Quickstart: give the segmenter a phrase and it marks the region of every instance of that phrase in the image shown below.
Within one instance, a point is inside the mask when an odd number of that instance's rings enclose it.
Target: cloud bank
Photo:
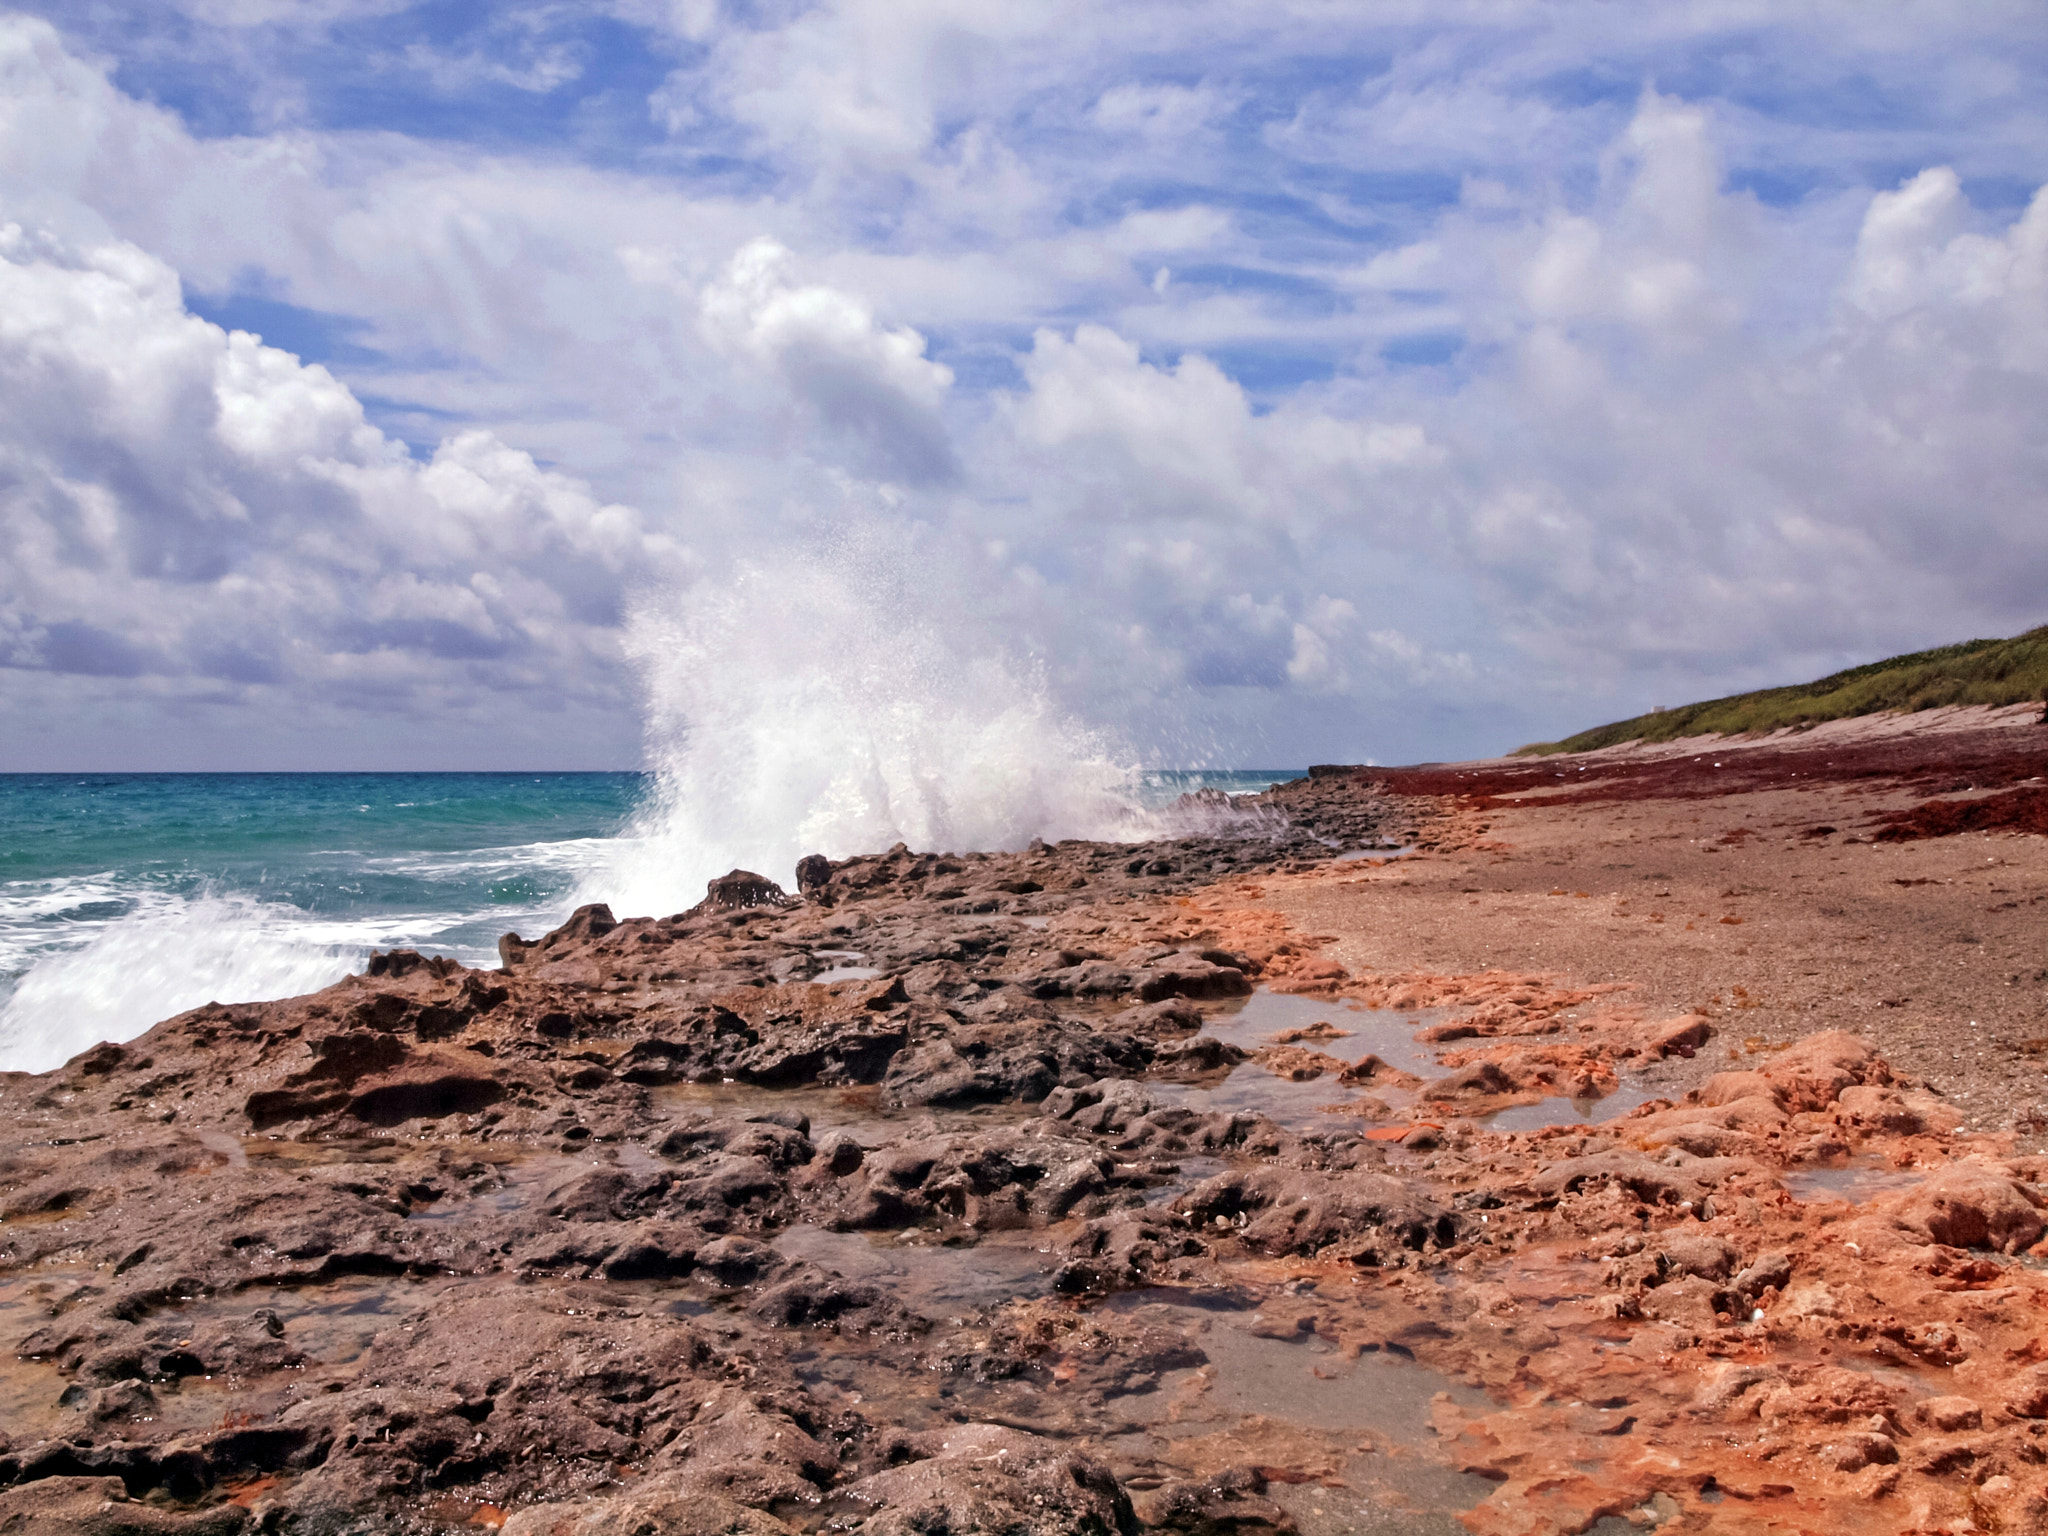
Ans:
[[[722,612],[741,591],[811,583],[833,529],[885,529],[921,615],[955,650],[1044,678],[1059,716],[1094,721],[1155,762],[1396,759],[1490,751],[1646,706],[1810,674],[1889,651],[2041,623],[2048,575],[2048,64],[2024,6],[1646,8],[1620,29],[1599,5],[1280,8],[854,3],[746,11],[703,0],[509,12],[474,27],[392,0],[316,7],[202,4],[148,20],[0,14],[0,766],[598,766],[636,761],[641,702],[623,625],[629,611]]]

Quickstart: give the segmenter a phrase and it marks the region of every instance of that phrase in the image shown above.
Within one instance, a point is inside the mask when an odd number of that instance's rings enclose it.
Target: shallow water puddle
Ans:
[[[1037,1104],[991,1104],[939,1110],[924,1106],[889,1107],[881,1104],[879,1090],[872,1086],[849,1087],[767,1088],[737,1082],[714,1084],[673,1084],[651,1090],[656,1106],[672,1120],[694,1114],[740,1119],[774,1113],[798,1112],[810,1120],[810,1135],[814,1142],[829,1132],[841,1132],[870,1147],[903,1135],[908,1128],[928,1126],[930,1135],[989,1130],[994,1125],[1020,1123],[1039,1117]]]
[[[454,1281],[397,1277],[342,1277],[312,1287],[257,1286],[235,1293],[173,1304],[152,1315],[150,1323],[174,1323],[189,1331],[215,1324],[255,1326],[259,1312],[273,1313],[283,1329],[284,1342],[321,1365],[341,1365],[355,1362],[379,1334],[404,1324]]]
[[[1417,1032],[1451,1015],[1451,1009],[1408,1010],[1372,1009],[1350,1001],[1321,999],[1272,992],[1261,988],[1239,1006],[1209,1015],[1202,1031],[1251,1052],[1283,1043],[1275,1037],[1324,1025],[1344,1033],[1336,1038],[1307,1038],[1289,1042],[1353,1065],[1369,1055],[1427,1082],[1446,1074],[1432,1047],[1415,1039]],[[1148,1084],[1164,1100],[1196,1108],[1261,1113],[1293,1130],[1327,1126],[1332,1116],[1342,1116],[1349,1105],[1373,1098],[1408,1115],[1420,1111],[1447,1120],[1461,1114],[1456,1104],[1422,1105],[1412,1090],[1339,1083],[1332,1074],[1298,1083],[1279,1076],[1255,1060],[1237,1066],[1223,1082],[1212,1087]],[[1644,1088],[1625,1085],[1605,1097],[1594,1099],[1551,1098],[1502,1110],[1482,1119],[1489,1128],[1506,1133],[1550,1126],[1602,1122],[1622,1116],[1658,1095]]]
[[[1624,1085],[1602,1099],[1550,1098],[1535,1103],[1513,1106],[1486,1117],[1481,1121],[1490,1129],[1503,1132],[1526,1131],[1554,1125],[1594,1124],[1616,1119],[1659,1096],[1646,1088]]]
[[[1195,1154],[1178,1157],[1174,1161],[1175,1170],[1166,1182],[1144,1191],[1142,1198],[1147,1206],[1165,1206],[1196,1185],[1227,1170],[1230,1165],[1226,1160],[1214,1156]]]
[[[1411,855],[1416,851],[1412,844],[1377,848],[1355,848],[1337,854],[1331,863],[1351,863],[1367,861],[1376,866]]]
[[[1393,1067],[1426,1079],[1443,1073],[1433,1049],[1415,1040],[1416,1031],[1443,1018],[1447,1010],[1370,1009],[1354,1002],[1312,998],[1260,989],[1254,991],[1241,1005],[1209,1015],[1202,1031],[1250,1052],[1276,1044],[1274,1036],[1324,1023],[1345,1032],[1344,1038],[1296,1042],[1351,1064],[1374,1054]]]
[[[417,1143],[388,1138],[333,1138],[308,1141],[266,1136],[244,1136],[239,1140],[246,1158],[297,1166],[330,1166],[355,1163],[369,1165],[390,1164],[427,1147],[438,1154],[444,1147],[454,1151],[468,1150],[468,1143]],[[505,1155],[501,1149],[491,1149],[498,1155]]]
[[[915,1313],[937,1319],[1048,1293],[1056,1260],[1040,1233],[994,1235],[972,1246],[950,1246],[902,1240],[899,1235],[833,1231],[803,1223],[785,1229],[771,1244],[784,1257],[816,1264],[847,1279],[884,1286]]]
[[[1852,1165],[1845,1167],[1786,1171],[1779,1176],[1787,1192],[1797,1201],[1836,1200],[1851,1204],[1862,1204],[1883,1195],[1903,1192],[1920,1183],[1926,1175],[1918,1169],[1899,1170],[1880,1165]]]
[[[855,964],[841,964],[820,972],[807,979],[814,984],[825,985],[844,981],[871,980],[878,978],[882,973],[880,968]]]
[[[94,1291],[97,1271],[81,1266],[36,1266],[0,1279],[0,1426],[22,1446],[40,1440],[75,1435],[89,1426],[84,1414],[94,1400],[92,1390],[65,1377],[54,1361],[17,1354],[19,1341],[63,1312],[63,1304],[81,1292]],[[238,1384],[195,1376],[151,1383],[136,1419],[170,1433],[205,1430],[217,1426],[239,1398]],[[93,1433],[118,1432],[119,1420],[91,1426]]]
[[[1344,1032],[1342,1038],[1306,1039],[1294,1043],[1352,1065],[1370,1054],[1401,1070],[1426,1078],[1441,1075],[1442,1069],[1431,1050],[1414,1040],[1415,1031],[1434,1020],[1438,1014],[1367,1009],[1351,1002],[1309,998],[1259,989],[1240,1005],[1209,1014],[1201,1031],[1251,1053],[1276,1045],[1275,1036],[1324,1024]],[[1236,1066],[1223,1082],[1210,1086],[1149,1082],[1146,1088],[1162,1101],[1200,1110],[1260,1113],[1295,1131],[1329,1126],[1332,1113],[1367,1092],[1391,1102],[1408,1097],[1338,1083],[1333,1074],[1298,1082],[1277,1075],[1255,1060]]]
[[[1390,1350],[1343,1353],[1313,1333],[1271,1338],[1260,1331],[1265,1315],[1142,1298],[1152,1292],[1129,1297],[1118,1309],[1181,1332],[1209,1358],[1206,1367],[1164,1375],[1157,1392],[1118,1405],[1146,1426],[1116,1442],[1141,1482],[1161,1475],[1201,1478],[1230,1465],[1258,1464],[1269,1478],[1268,1496],[1292,1513],[1306,1536],[1355,1531],[1462,1532],[1455,1515],[1485,1500],[1493,1484],[1454,1470],[1437,1456],[1430,1415],[1439,1396],[1475,1410],[1488,1404],[1485,1396]]]
[[[443,1160],[443,1166],[434,1173],[443,1186],[451,1185],[451,1176],[473,1181],[469,1190],[449,1186],[441,1196],[414,1205],[406,1214],[407,1221],[451,1225],[481,1220],[492,1221],[530,1209],[551,1189],[579,1175],[614,1166],[645,1175],[673,1167],[636,1143],[617,1143],[572,1152],[534,1152],[498,1145]],[[488,1170],[480,1179],[478,1164]]]
[[[1353,1091],[1326,1078],[1297,1083],[1274,1075],[1256,1063],[1247,1062],[1234,1069],[1223,1083],[1210,1087],[1170,1083],[1147,1083],[1147,1092],[1161,1102],[1197,1110],[1264,1114],[1276,1123],[1295,1131],[1332,1127],[1333,1111],[1340,1110]]]

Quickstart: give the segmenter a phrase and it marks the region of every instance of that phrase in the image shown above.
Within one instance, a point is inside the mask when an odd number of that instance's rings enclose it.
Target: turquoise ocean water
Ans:
[[[208,1001],[247,1001],[311,991],[355,970],[371,948],[409,947],[495,965],[497,935],[511,929],[532,935],[557,923],[578,901],[607,899],[605,877],[621,838],[630,838],[653,781],[640,773],[0,775],[0,1069],[45,1070],[98,1040],[130,1038],[161,1018]],[[1154,810],[1192,787],[1251,793],[1294,773],[1242,770],[1143,773],[1129,788],[1134,807]],[[762,870],[786,884],[791,871]]]

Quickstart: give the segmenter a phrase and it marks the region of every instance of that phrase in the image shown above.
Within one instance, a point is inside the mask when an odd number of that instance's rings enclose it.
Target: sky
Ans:
[[[1128,0],[623,0],[535,5],[375,0],[62,0],[0,16],[0,770],[631,768],[680,696],[713,717],[774,708],[796,667],[876,674],[874,636],[902,636],[928,692],[1007,687],[1154,766],[1441,760],[1492,753],[1624,715],[2048,621],[2048,16],[2036,3],[1525,0]],[[674,683],[677,634],[713,671]]]

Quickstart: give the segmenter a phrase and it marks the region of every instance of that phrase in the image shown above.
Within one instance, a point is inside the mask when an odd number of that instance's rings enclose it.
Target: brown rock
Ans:
[[[1304,1049],[1300,1046],[1284,1045],[1261,1048],[1254,1052],[1252,1058],[1269,1073],[1294,1082],[1312,1081],[1325,1075],[1342,1076],[1350,1064],[1321,1052]]]
[[[793,1528],[762,1511],[750,1508],[672,1473],[652,1476],[630,1493],[613,1499],[542,1504],[514,1511],[500,1528],[504,1536],[792,1536]]]
[[[1636,1034],[1636,1047],[1644,1054],[1657,1058],[1675,1055],[1690,1058],[1711,1038],[1712,1030],[1706,1019],[1698,1014],[1688,1014],[1680,1017],[1644,1025]]]
[[[1859,1085],[1844,1089],[1837,1100],[1842,1112],[1862,1123],[1896,1134],[1917,1135],[1927,1127],[1924,1118],[1907,1104],[1899,1092],[1891,1088]]]
[[[1833,1470],[1844,1473],[1854,1473],[1870,1466],[1892,1465],[1900,1459],[1896,1444],[1887,1436],[1872,1432],[1846,1434],[1826,1443],[1819,1449],[1819,1459]]]
[[[1726,1279],[1734,1269],[1738,1251],[1730,1244],[1711,1234],[1689,1235],[1683,1232],[1665,1237],[1661,1251],[1668,1270],[1716,1281]]]
[[[863,1512],[862,1536],[926,1536],[939,1532],[998,1532],[1013,1536],[1135,1536],[1140,1529],[1128,1498],[1105,1467],[1050,1440],[989,1424],[968,1424],[912,1443],[925,1457],[872,1475],[843,1490],[840,1497],[850,1508]]]
[[[1339,1073],[1339,1081],[1347,1085],[1360,1084],[1399,1088],[1419,1083],[1420,1079],[1387,1063],[1376,1054],[1368,1054]]]
[[[1501,1096],[1516,1092],[1516,1083],[1499,1065],[1491,1061],[1480,1061],[1427,1083],[1422,1090],[1422,1097],[1433,1100],[1447,1100],[1456,1098]]]
[[[2007,1394],[2005,1404],[2008,1411],[2018,1417],[2032,1419],[2048,1418],[2048,1363],[2034,1365],[2016,1377]]]
[[[823,894],[830,881],[833,870],[830,860],[819,854],[810,854],[800,860],[796,866],[795,874],[798,890],[802,895],[815,899]]]
[[[1980,1405],[1971,1398],[1955,1395],[1929,1398],[1920,1404],[1918,1411],[1922,1419],[1932,1428],[1943,1433],[1956,1433],[1981,1428],[1982,1412]]]
[[[1782,1373],[1772,1366],[1731,1363],[1721,1364],[1701,1388],[1695,1399],[1695,1406],[1710,1412],[1754,1416],[1767,1394],[1782,1387],[1784,1380]]]
[[[162,1508],[130,1500],[121,1477],[56,1476],[43,1478],[0,1492],[0,1531],[9,1536],[232,1536],[247,1526],[247,1510],[231,1504],[195,1511]]]
[[[1890,1216],[1896,1228],[1949,1247],[1993,1249],[2012,1254],[2034,1245],[2048,1228],[2028,1191],[2013,1181],[1973,1163],[1950,1164],[1896,1201]]]
[[[1171,1483],[1162,1488],[1152,1502],[1146,1524],[1148,1529],[1192,1536],[1293,1536],[1298,1528],[1292,1516],[1265,1495],[1267,1479],[1256,1467],[1231,1468],[1197,1483]]]
[[[777,908],[791,905],[791,899],[779,885],[763,876],[750,871],[735,869],[708,882],[706,898],[691,910],[692,915],[759,908]]]
[[[1725,1106],[1751,1098],[1764,1099],[1776,1105],[1779,1101],[1779,1088],[1773,1081],[1758,1071],[1719,1072],[1708,1079],[1699,1091],[1700,1102],[1708,1106]]]
[[[1273,1045],[1286,1045],[1304,1042],[1320,1042],[1346,1038],[1353,1032],[1340,1029],[1327,1021],[1319,1021],[1306,1027],[1283,1030],[1268,1037]]]
[[[1843,1031],[1826,1031],[1803,1039],[1771,1061],[1762,1074],[1776,1086],[1781,1102],[1794,1111],[1822,1109],[1835,1102],[1842,1091],[1855,1084],[1888,1081],[1890,1072],[1868,1041]]]

